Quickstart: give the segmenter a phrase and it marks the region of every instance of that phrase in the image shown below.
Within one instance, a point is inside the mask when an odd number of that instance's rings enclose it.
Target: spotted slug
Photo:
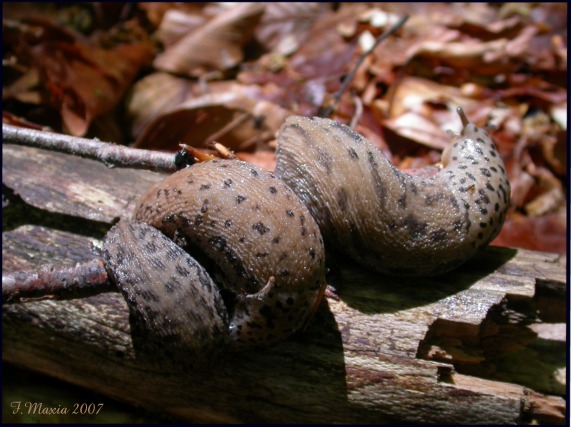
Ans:
[[[108,235],[104,243],[105,263],[128,302],[132,316],[140,327],[175,352],[185,349],[196,357],[200,354],[207,358],[216,353],[216,348],[242,349],[270,344],[283,339],[303,327],[325,292],[325,259],[323,241],[319,228],[306,207],[289,187],[270,173],[239,160],[215,160],[196,164],[171,175],[151,188],[138,202],[131,221],[122,220]]]
[[[470,123],[462,110],[457,109],[464,128],[442,155],[443,168],[435,176],[427,177],[414,176],[401,172],[375,147],[362,136],[345,125],[324,118],[289,117],[280,130],[278,141],[276,175],[288,184],[309,209],[319,226],[326,243],[332,244],[366,267],[391,275],[428,276],[444,273],[464,263],[481,247],[489,243],[499,232],[509,207],[510,187],[504,165],[492,140],[486,131]]]

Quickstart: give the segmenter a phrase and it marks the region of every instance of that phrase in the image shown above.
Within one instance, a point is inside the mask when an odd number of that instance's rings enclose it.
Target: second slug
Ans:
[[[487,244],[499,233],[509,207],[510,187],[504,165],[490,136],[483,130],[470,123],[462,110],[458,109],[464,128],[442,155],[443,169],[436,175],[430,178],[409,175],[400,171],[370,142],[347,126],[328,119],[290,116],[281,128],[278,141],[276,174],[290,186],[306,205],[317,222],[325,240],[345,251],[353,258],[369,268],[392,275],[419,276],[437,275],[453,269],[466,261],[481,247]]]
[[[179,264],[184,262],[175,255],[175,251],[160,240],[162,234],[192,255],[219,287],[214,293],[219,292],[226,306],[228,321],[227,340],[230,348],[238,349],[274,343],[290,335],[305,324],[319,303],[325,289],[325,266],[323,242],[319,228],[306,207],[288,186],[268,172],[237,160],[216,160],[197,164],[177,172],[157,184],[141,197],[133,215],[134,222],[147,224],[160,232],[154,239],[130,238],[132,233],[145,237],[148,232],[132,226],[123,233],[125,241],[141,241],[139,248],[132,253],[148,276],[143,290],[149,298],[137,300],[136,312],[143,313],[149,311],[167,316],[176,314],[173,303],[167,306],[162,302],[176,301],[172,295],[179,288],[167,285],[173,281],[161,277],[170,272],[182,283],[189,281]],[[111,244],[107,264],[122,266],[125,256]],[[134,283],[143,283],[143,279],[119,284],[128,299],[134,299],[141,290],[133,289]],[[212,295],[211,285],[194,285],[197,295],[210,300],[219,301]],[[163,246],[168,247],[160,252],[171,256],[161,256],[164,267],[158,267],[151,261]],[[184,302],[186,311],[193,311],[198,298],[191,298]],[[119,283],[125,274],[117,276]],[[180,292],[191,292],[181,287]],[[206,326],[212,329],[211,321]],[[138,277],[139,273],[128,273]]]

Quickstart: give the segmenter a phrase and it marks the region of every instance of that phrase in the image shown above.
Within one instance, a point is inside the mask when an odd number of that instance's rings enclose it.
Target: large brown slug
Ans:
[[[458,109],[464,128],[442,156],[443,169],[436,175],[430,178],[409,175],[400,171],[371,143],[347,126],[331,120],[319,118],[289,117],[282,127],[278,139],[276,174],[289,185],[307,206],[319,225],[325,240],[336,246],[367,267],[392,275],[425,276],[440,274],[459,266],[472,256],[477,249],[487,244],[499,233],[509,207],[510,189],[504,165],[489,134],[469,122],[462,110]]]

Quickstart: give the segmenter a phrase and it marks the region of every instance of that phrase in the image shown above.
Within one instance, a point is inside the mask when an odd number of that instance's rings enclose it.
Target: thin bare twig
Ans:
[[[2,304],[21,302],[28,300],[47,299],[66,299],[84,297],[106,292],[118,291],[115,285],[110,282],[102,260],[96,259],[82,263],[72,266],[45,266],[36,271],[32,271],[2,274]]]
[[[2,142],[41,148],[71,154],[99,161],[109,166],[169,172],[175,172],[176,168],[173,159],[175,154],[126,147],[101,141],[42,131],[18,127],[12,125],[2,124]]]
[[[390,28],[378,37],[372,47],[360,56],[350,73],[346,75],[340,88],[333,96],[333,102],[328,106],[321,109],[318,113],[318,117],[329,117],[336,107],[339,102],[342,95],[347,89],[365,58],[383,41],[403,26],[410,16],[405,15]]]

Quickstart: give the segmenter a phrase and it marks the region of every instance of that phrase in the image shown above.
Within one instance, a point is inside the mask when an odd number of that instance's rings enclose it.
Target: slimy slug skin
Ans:
[[[125,251],[117,248],[127,246],[130,260],[120,273],[114,275],[127,299],[134,302],[138,313],[152,313],[156,316],[187,316],[190,329],[195,306],[204,325],[201,329],[206,350],[209,331],[213,333],[212,342],[221,345],[227,342],[230,349],[240,349],[271,344],[284,339],[304,326],[315,310],[325,291],[325,257],[322,237],[318,227],[305,206],[287,185],[268,172],[238,160],[215,160],[194,165],[171,175],[151,188],[139,201],[128,227],[118,225],[119,230],[128,229],[118,237],[106,239],[107,253],[106,263],[114,269],[124,265]],[[141,316],[150,331],[158,325]],[[201,266],[194,269],[201,273],[187,274],[191,264]],[[164,239],[171,240],[174,247],[164,248]],[[145,272],[128,272],[128,264]],[[220,338],[221,322],[225,325],[224,337]],[[184,330],[184,320],[180,320],[177,329]],[[191,298],[182,298],[191,291],[196,295]],[[186,255],[184,259],[179,257],[181,251]],[[179,336],[191,336],[182,331]],[[171,286],[175,282],[185,286]],[[139,239],[130,237],[134,232]]]
[[[397,169],[381,152],[362,136],[347,126],[328,119],[292,116],[287,119],[281,129],[278,138],[276,175],[288,184],[308,208],[318,224],[326,242],[335,246],[368,268],[391,275],[414,276],[429,276],[441,274],[457,267],[466,261],[481,247],[486,245],[499,233],[509,207],[510,187],[504,165],[490,136],[483,130],[469,122],[462,110],[458,109],[464,128],[443,154],[443,167],[437,175],[428,178],[406,174]]]

